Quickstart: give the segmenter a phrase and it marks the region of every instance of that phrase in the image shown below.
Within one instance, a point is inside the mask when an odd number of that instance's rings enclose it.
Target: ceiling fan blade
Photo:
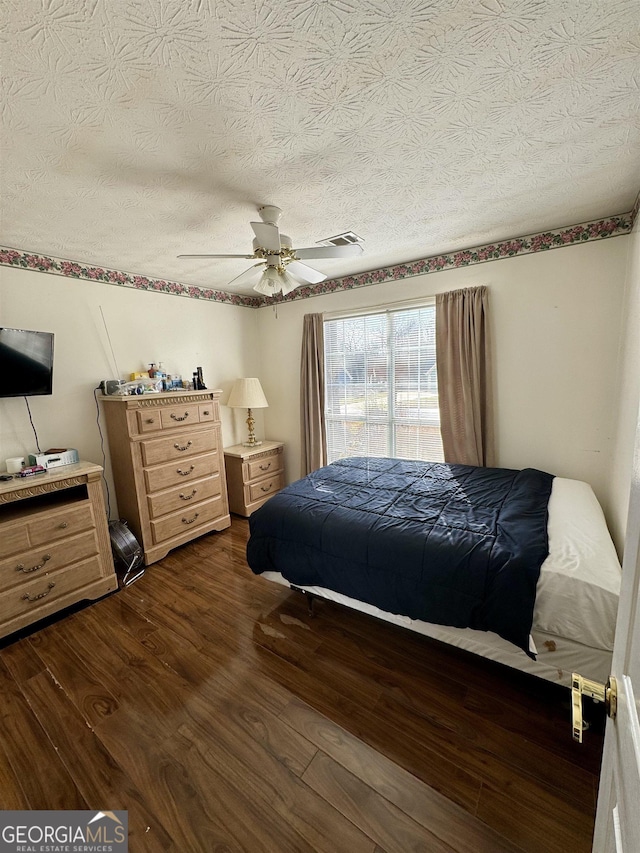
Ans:
[[[310,247],[299,249],[295,249],[295,256],[297,259],[320,258],[334,258],[351,257],[363,254],[363,247],[358,243],[339,246],[326,246]]]
[[[177,256],[179,258],[201,258],[234,258],[253,259],[255,256],[252,254],[248,255],[244,254],[243,255],[237,254],[182,254]]]
[[[259,279],[262,274],[264,268],[264,264],[260,263],[246,270],[238,276],[230,281],[227,286],[245,284],[247,285]]]
[[[288,263],[285,270],[293,277],[305,283],[318,283],[325,280],[327,276],[313,269],[307,265],[294,260]]]
[[[279,253],[281,246],[279,230],[276,225],[259,222],[249,222],[256,236],[257,241],[260,247],[270,252]]]

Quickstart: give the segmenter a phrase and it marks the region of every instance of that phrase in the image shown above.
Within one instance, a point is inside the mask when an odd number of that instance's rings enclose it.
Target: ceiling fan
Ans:
[[[291,238],[279,232],[278,223],[282,213],[281,209],[272,205],[265,205],[257,208],[262,222],[249,222],[255,235],[252,254],[182,254],[178,258],[232,258],[259,259],[259,263],[250,268],[232,280],[229,284],[248,284],[255,281],[254,290],[266,296],[272,296],[280,292],[286,294],[302,284],[311,284],[323,281],[328,277],[300,261],[312,258],[333,258],[350,257],[362,254],[363,250],[359,243],[351,243],[344,245],[329,245],[294,249]]]

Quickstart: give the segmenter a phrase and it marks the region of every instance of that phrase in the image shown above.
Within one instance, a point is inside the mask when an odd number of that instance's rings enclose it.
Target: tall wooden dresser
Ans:
[[[82,600],[93,600],[117,589],[101,482],[102,467],[88,462],[79,462],[47,470],[43,473],[25,478],[16,477],[0,484],[0,638],[8,635]]]
[[[120,518],[125,519],[142,546],[146,565],[159,561],[172,549],[206,533],[228,527],[230,520],[226,486],[219,406],[220,390],[210,391],[181,391],[135,396],[102,396]]]

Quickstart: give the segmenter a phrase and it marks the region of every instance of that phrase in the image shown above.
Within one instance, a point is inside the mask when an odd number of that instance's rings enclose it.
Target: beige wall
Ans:
[[[630,245],[626,274],[622,332],[619,339],[619,354],[618,377],[619,400],[612,469],[612,503],[610,517],[610,525],[615,542],[622,542],[626,528],[635,434],[638,421],[638,411],[640,392],[640,217],[638,217],[632,234],[629,239]]]
[[[113,362],[100,311],[102,307],[122,376],[160,359],[169,371],[188,375],[201,364],[208,388],[222,387],[224,403],[235,377],[259,375],[271,407],[256,411],[256,434],[285,441],[288,480],[300,476],[299,371],[302,319],[304,313],[341,311],[430,296],[440,291],[485,283],[490,287],[495,358],[499,465],[515,467],[531,466],[590,482],[602,502],[618,545],[623,535],[638,391],[640,290],[637,228],[636,234],[404,280],[255,310],[81,281],[29,271],[0,268],[0,324],[53,331],[56,337],[54,396],[29,399],[42,448],[71,445],[87,459],[101,462],[100,437],[96,424],[93,390],[102,378],[114,378]],[[23,399],[0,400],[0,469],[7,457],[35,451],[35,442]],[[244,413],[222,407],[225,446],[241,441],[245,433]]]
[[[609,516],[620,500],[614,493],[611,472],[616,435],[618,398],[616,375],[629,236],[610,239],[428,275],[290,303],[259,310],[262,370],[260,374],[270,406],[265,418],[268,437],[287,442],[287,478],[294,479],[300,474],[299,397],[299,367],[302,321],[304,313],[341,311],[432,295],[440,291],[485,284],[490,288],[495,364],[499,465],[507,467],[536,467],[563,476],[590,482]]]
[[[234,378],[255,374],[258,366],[257,311],[249,309],[71,279],[53,275],[0,267],[0,325],[55,332],[54,395],[28,398],[42,450],[64,446],[77,448],[82,458],[100,463],[102,459],[93,390],[104,378],[127,378],[130,372],[141,370],[151,362],[162,361],[166,369],[189,378],[196,367],[201,365],[207,388],[223,388],[225,401]],[[6,458],[35,452],[35,438],[30,424],[24,398],[0,399],[0,470]],[[245,428],[241,413],[222,406],[224,444],[232,444],[242,440]],[[104,316],[121,375],[117,377],[100,309]]]

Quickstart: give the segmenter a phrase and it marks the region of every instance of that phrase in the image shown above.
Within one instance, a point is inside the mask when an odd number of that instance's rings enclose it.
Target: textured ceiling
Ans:
[[[178,253],[250,253],[257,205],[271,203],[283,208],[281,227],[299,248],[350,229],[364,239],[365,254],[357,259],[308,262],[333,278],[456,249],[629,211],[640,186],[640,0],[214,0],[2,0],[2,216],[0,244],[11,247],[221,290],[252,262],[177,260]]]

